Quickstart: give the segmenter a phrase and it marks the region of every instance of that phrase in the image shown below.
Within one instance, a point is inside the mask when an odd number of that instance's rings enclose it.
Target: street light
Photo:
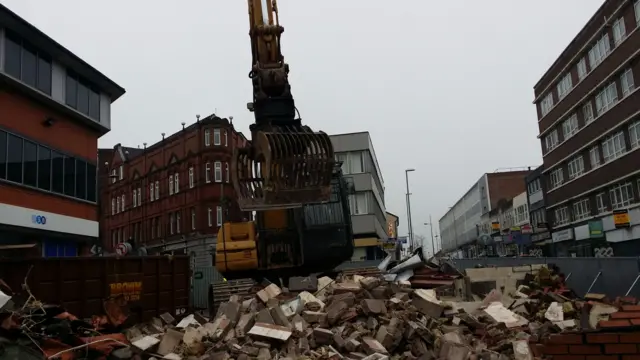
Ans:
[[[411,251],[415,250],[414,249],[414,242],[412,226],[411,212],[410,201],[410,193],[409,188],[408,173],[411,172],[415,171],[415,169],[411,168],[405,170],[406,188],[406,198],[407,214],[408,230],[409,238],[411,246]]]
[[[432,256],[435,256],[435,244],[433,232],[433,225],[431,215],[429,215],[429,221],[428,223],[424,223],[424,225],[429,226],[430,230],[432,246]]]

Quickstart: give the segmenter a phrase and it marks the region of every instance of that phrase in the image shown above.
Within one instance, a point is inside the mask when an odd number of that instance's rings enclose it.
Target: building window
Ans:
[[[594,117],[592,106],[591,102],[590,101],[583,105],[582,109],[585,125],[593,121]]]
[[[614,46],[618,45],[623,41],[626,36],[626,30],[624,20],[624,18],[622,17],[618,19],[613,23],[613,32]]]
[[[634,82],[633,73],[631,68],[629,68],[624,71],[620,78],[621,80],[621,85],[623,97],[625,97],[629,95],[634,89]]]
[[[640,120],[634,122],[630,125],[629,126],[629,132],[631,147],[633,149],[637,148],[640,144]]]
[[[26,140],[19,136],[9,133],[0,130],[0,179],[23,185],[32,188],[63,195],[86,201],[95,202],[97,197],[97,174],[96,165],[74,157],[68,156],[32,141]]]
[[[364,157],[364,151],[359,151],[357,152],[351,152],[339,153],[335,155],[337,161],[342,163],[342,170],[343,174],[356,174],[365,172]]]
[[[179,233],[181,232],[181,217],[180,212],[176,212],[176,232]]]
[[[111,182],[112,184],[116,182],[117,180],[117,173],[116,169],[113,169],[111,172]]]
[[[557,129],[555,129],[549,133],[545,138],[545,143],[547,152],[551,151],[552,150],[556,147],[557,147],[559,142],[558,140],[558,136]]]
[[[557,85],[558,98],[561,100],[562,99],[569,93],[572,88],[572,82],[571,73],[568,73],[563,77]]]
[[[159,194],[160,196],[159,187],[159,181],[156,181],[155,184],[155,199],[157,200],[160,198]]]
[[[208,226],[211,227],[213,226],[212,211],[212,209],[208,207],[207,212]]]
[[[566,224],[570,221],[568,208],[566,207],[562,207],[555,210],[555,225],[558,226]]]
[[[594,169],[601,165],[601,161],[598,146],[593,146],[589,151],[589,153],[591,168]]]
[[[195,230],[196,228],[196,213],[195,208],[191,208],[191,226],[192,230]]]
[[[100,120],[100,93],[97,88],[85,79],[67,69],[66,84],[65,91],[66,105],[67,105],[88,116],[96,120]]]
[[[568,173],[569,179],[573,179],[583,174],[584,172],[584,164],[583,157],[580,155],[572,159],[568,164]]]
[[[157,236],[160,237],[162,236],[162,230],[161,219],[162,218],[158,217],[156,222],[157,226]]]
[[[598,214],[604,213],[607,212],[607,208],[604,197],[606,193],[602,192],[596,195],[596,202]]]
[[[225,162],[225,179],[226,183],[229,183],[230,179],[229,163],[227,162]]]
[[[599,92],[596,96],[596,111],[598,116],[601,115],[612,107],[617,103],[618,99],[616,84],[615,82],[612,82]]]
[[[640,0],[636,0],[634,4],[634,6],[635,18],[638,25],[640,25]]]
[[[610,43],[608,33],[604,33],[602,37],[592,46],[588,53],[591,69],[593,69],[600,64],[609,53],[610,51]]]
[[[577,73],[580,81],[586,77],[587,73],[586,59],[584,58],[585,57],[581,58],[577,65]]]
[[[625,142],[624,137],[624,133],[621,131],[617,133],[606,137],[602,143],[603,155],[604,164],[617,158],[623,154],[626,150]]]
[[[115,215],[116,211],[116,201],[113,197],[111,200],[111,215]]]
[[[528,192],[530,195],[535,193],[541,190],[541,188],[540,179],[536,179],[534,180],[528,184]]]
[[[617,209],[625,207],[629,205],[633,202],[632,185],[630,181],[621,185],[616,186],[609,191],[609,196],[611,204],[612,209]]]
[[[124,176],[124,170],[123,165],[120,165],[119,168],[119,180],[123,180]]]
[[[552,171],[550,176],[551,180],[551,188],[554,189],[562,185],[564,179],[563,178],[563,173],[562,168],[558,168],[558,169]]]
[[[152,218],[150,221],[150,225],[151,229],[150,234],[151,239],[155,239],[155,235],[156,223],[157,219],[156,218]]]
[[[349,202],[351,213],[351,215],[356,215],[367,214],[369,213],[368,204],[368,197],[366,192],[361,192],[349,196]]]
[[[173,195],[174,184],[173,183],[174,179],[173,175],[169,175],[169,195]]]
[[[172,213],[168,216],[170,216],[169,223],[170,221],[170,234],[173,235],[174,233],[174,226],[175,218],[174,213]]]
[[[542,117],[546,116],[550,111],[554,104],[553,101],[553,97],[551,92],[545,96],[541,102],[540,109],[541,107],[541,113]]]
[[[217,161],[214,164],[214,181],[217,182],[222,182],[222,167],[221,162]]]
[[[120,197],[118,195],[116,198],[116,213],[120,213],[121,209]]]
[[[142,192],[140,186],[137,191],[137,196],[138,206],[141,206],[142,204],[142,194],[141,196]]]
[[[205,179],[206,183],[210,183],[211,182],[210,175],[210,164],[208,161],[205,165]]]
[[[5,29],[5,72],[14,78],[20,80],[27,85],[48,95],[51,95],[52,71],[52,64],[51,57],[43,52],[37,50],[19,36],[9,30]]]
[[[204,142],[206,147],[210,146],[210,131],[209,129],[205,129],[204,132]]]
[[[133,190],[132,199],[132,205],[134,208],[137,207],[137,190],[135,189]]]
[[[228,145],[228,134],[227,130],[224,130],[224,146],[227,147]]]
[[[216,208],[217,214],[217,226],[222,226],[223,222],[223,211],[221,206],[217,206]]]
[[[121,203],[122,211],[126,210],[125,209],[125,196],[124,194],[121,196],[122,200],[121,198]]]
[[[150,201],[154,201],[154,186],[152,181],[149,185],[149,195]]]
[[[564,139],[566,140],[573,136],[578,130],[578,123],[577,114],[574,113],[574,114],[564,121],[562,126],[563,128]]]
[[[191,167],[189,169],[189,188],[193,188],[194,186],[194,169],[195,168]]]
[[[220,129],[214,129],[214,145],[218,146],[221,145],[221,134]]]
[[[590,201],[587,197],[586,199],[581,200],[573,204],[573,211],[574,221],[576,221],[584,219],[590,216],[591,214],[590,205]]]
[[[179,191],[179,173],[175,173],[174,175],[175,181],[174,179],[174,184],[175,188],[174,192],[176,195]]]

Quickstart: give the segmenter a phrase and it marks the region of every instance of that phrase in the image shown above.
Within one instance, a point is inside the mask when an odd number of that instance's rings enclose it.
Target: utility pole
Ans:
[[[416,170],[412,168],[405,170],[406,188],[406,193],[407,213],[408,233],[411,246],[410,246],[412,253],[415,247],[412,225],[411,213],[410,200],[410,195],[408,177],[408,173]]]

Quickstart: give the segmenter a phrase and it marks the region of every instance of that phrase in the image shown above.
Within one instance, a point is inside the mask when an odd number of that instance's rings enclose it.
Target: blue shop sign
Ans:
[[[34,215],[36,214],[32,215],[32,223],[38,225],[46,225],[47,222],[47,218],[45,216],[39,215]]]

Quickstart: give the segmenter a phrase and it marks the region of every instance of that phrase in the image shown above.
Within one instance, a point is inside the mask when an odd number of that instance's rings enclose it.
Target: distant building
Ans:
[[[137,247],[145,247],[149,253],[173,252],[194,255],[202,265],[211,265],[211,256],[219,227],[224,220],[241,221],[243,216],[238,207],[234,190],[230,181],[230,164],[234,147],[245,147],[246,139],[241,133],[237,132],[229,121],[212,115],[193,124],[176,133],[164,138],[156,144],[137,149],[116,145],[113,151],[102,150],[104,154],[112,154],[111,159],[101,164],[101,174],[107,181],[100,193],[102,202],[101,233],[105,249],[112,251],[119,243],[128,242]],[[229,213],[223,214],[225,208]]]
[[[554,246],[562,253],[581,254],[601,253],[640,256],[640,174],[637,170],[640,157],[640,93],[636,84],[640,84],[640,65],[638,49],[640,45],[640,5],[638,1],[606,0],[541,78],[534,86],[535,102],[538,114],[539,137],[543,154],[544,178],[547,185],[546,203]]]
[[[542,256],[555,256],[552,245],[551,235],[547,219],[545,202],[546,186],[543,175],[543,166],[540,166],[530,173],[525,179],[527,190],[530,221],[534,233],[531,236],[533,247],[529,255]]]
[[[530,168],[525,170],[517,170],[499,171],[484,174],[445,214],[439,221],[442,250],[458,257],[475,257],[483,251],[481,247],[493,244],[491,238],[483,237],[484,241],[480,245],[478,241],[482,234],[489,232],[487,218],[489,213],[498,206],[499,201],[511,199],[524,191],[524,177],[530,173]]]
[[[98,138],[111,130],[111,104],[125,93],[124,89],[71,52],[4,6],[0,5],[0,112],[0,217],[0,257],[42,256],[47,257],[74,256],[85,254],[98,242],[99,231],[96,187]]]
[[[366,260],[381,259],[386,255],[380,246],[380,241],[387,239],[387,223],[384,199],[384,184],[382,174],[375,153],[369,132],[357,132],[359,133],[338,134],[330,136],[337,161],[342,162],[342,170],[347,180],[353,183],[355,191],[349,198],[354,237],[355,248],[353,260]]]

